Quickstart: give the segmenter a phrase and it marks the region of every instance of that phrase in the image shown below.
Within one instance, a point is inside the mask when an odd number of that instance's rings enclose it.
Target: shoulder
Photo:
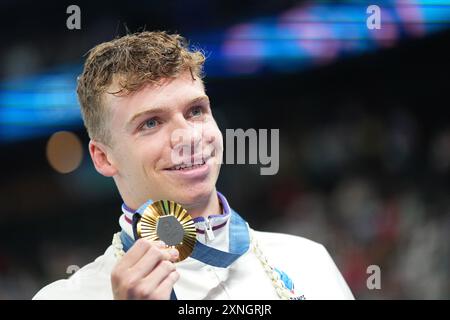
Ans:
[[[105,253],[97,258],[92,262],[86,265],[77,271],[68,279],[62,279],[49,284],[41,289],[33,298],[33,300],[62,300],[95,299],[112,299],[112,294],[110,280],[111,271],[115,263],[115,259],[112,246],[110,246],[105,252]]]
[[[332,259],[325,247],[321,244],[303,237],[288,234],[268,232],[254,231],[254,236],[262,250],[268,255],[279,261],[287,260],[297,264],[300,260],[302,265],[308,265],[313,264],[317,265],[317,262],[328,265]]]
[[[325,249],[323,245],[317,242],[310,240],[306,238],[283,233],[279,233],[258,231],[253,231],[259,243],[267,247],[276,248],[282,247],[287,248],[295,247],[297,250],[300,249],[314,252],[315,251],[322,251]]]
[[[302,237],[281,233],[254,231],[254,236],[258,243],[262,251],[268,258],[270,262],[281,268],[294,278],[297,287],[305,288],[307,298],[322,299],[354,299],[353,295],[328,251],[322,244]]]

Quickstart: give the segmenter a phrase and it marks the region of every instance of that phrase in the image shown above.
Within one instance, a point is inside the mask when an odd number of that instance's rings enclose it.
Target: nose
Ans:
[[[179,115],[174,119],[174,123],[172,128],[171,137],[170,141],[172,149],[182,149],[186,154],[188,151],[190,156],[201,152],[202,132],[203,134],[202,123],[191,123],[181,115]],[[184,154],[185,157],[189,155],[185,154]]]

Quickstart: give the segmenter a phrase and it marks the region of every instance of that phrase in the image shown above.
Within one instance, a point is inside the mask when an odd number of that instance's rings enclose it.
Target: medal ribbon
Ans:
[[[245,220],[241,217],[235,211],[231,209],[231,213],[229,231],[229,252],[222,251],[208,246],[197,240],[192,253],[190,257],[206,264],[221,268],[225,268],[230,265],[246,252],[247,252],[250,246],[250,240],[248,226]],[[134,243],[134,241],[123,229],[120,236],[123,245],[123,249],[126,253]],[[152,201],[150,200],[139,208],[133,218],[133,225],[138,220],[139,216]],[[176,295],[172,289],[171,299],[175,301]]]

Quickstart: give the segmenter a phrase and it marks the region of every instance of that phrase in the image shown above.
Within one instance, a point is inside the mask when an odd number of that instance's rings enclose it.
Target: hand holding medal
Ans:
[[[154,300],[169,299],[175,283],[179,278],[175,263],[183,260],[191,254],[196,242],[196,233],[194,221],[184,208],[172,201],[161,200],[148,204],[144,204],[133,217],[133,230],[136,241],[120,259],[112,271],[111,276],[111,282],[114,299],[141,299]]]

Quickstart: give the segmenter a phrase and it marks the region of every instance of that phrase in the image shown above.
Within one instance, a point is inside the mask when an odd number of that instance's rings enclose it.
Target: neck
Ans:
[[[217,214],[221,214],[222,210],[216,190],[214,190],[208,198],[204,201],[198,203],[192,204],[181,204],[188,212],[192,218],[202,217],[206,218],[211,215]]]

